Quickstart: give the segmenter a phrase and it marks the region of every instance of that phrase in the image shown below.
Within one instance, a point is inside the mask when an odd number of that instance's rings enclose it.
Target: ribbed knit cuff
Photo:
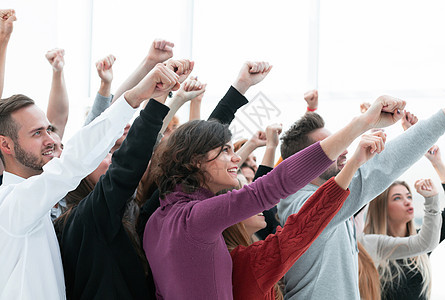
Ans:
[[[328,194],[331,199],[339,199],[339,201],[343,201],[345,199],[349,196],[350,192],[349,188],[345,190],[339,186],[335,180],[335,177],[332,177],[326,182],[321,186],[325,188],[325,193]]]
[[[440,212],[440,205],[439,196],[437,193],[437,195],[430,197],[426,197],[425,200],[424,209],[426,213],[435,214],[439,214]]]
[[[296,179],[299,181],[306,180],[309,182],[316,178],[324,172],[333,162],[333,161],[329,159],[321,147],[320,142],[316,142],[316,143],[306,148],[286,159],[286,166],[289,174],[293,175],[292,181]],[[283,163],[277,166],[277,167],[281,166]]]

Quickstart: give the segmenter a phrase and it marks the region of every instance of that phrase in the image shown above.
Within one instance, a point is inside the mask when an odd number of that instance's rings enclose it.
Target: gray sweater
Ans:
[[[358,210],[381,193],[413,164],[420,159],[445,131],[445,115],[441,110],[425,121],[420,121],[402,134],[386,144],[384,151],[359,168],[349,186],[351,193],[341,209],[311,246],[285,275],[285,299],[360,299],[358,284],[358,251],[355,231],[351,218]],[[318,186],[309,184],[301,190],[285,199],[282,199],[278,205],[278,214],[282,225],[286,222],[288,216],[299,211],[303,204],[316,190]]]

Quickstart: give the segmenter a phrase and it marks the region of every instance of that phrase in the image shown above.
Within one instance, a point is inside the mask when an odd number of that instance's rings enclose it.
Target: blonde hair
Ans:
[[[381,290],[380,285],[379,274],[376,268],[375,268],[373,260],[364,247],[360,242],[357,242],[359,252],[358,255],[359,279],[359,287],[360,295],[361,299],[368,300],[377,300],[381,299]]]
[[[409,271],[415,273],[420,272],[422,279],[422,286],[421,295],[429,298],[431,291],[431,273],[429,260],[426,253],[412,258],[404,258],[400,264],[400,260],[390,259],[385,259],[380,262],[378,269],[382,290],[388,288],[392,288],[396,280],[399,285],[401,280],[401,279],[405,277],[402,267],[407,267]],[[387,220],[388,216],[387,211],[387,206],[389,193],[392,187],[399,185],[406,187],[411,194],[411,191],[407,183],[403,181],[396,181],[381,194],[371,201],[368,210],[364,231],[365,234],[378,234],[389,235],[388,224]],[[407,236],[413,235],[417,234],[413,219],[406,223],[407,232]]]

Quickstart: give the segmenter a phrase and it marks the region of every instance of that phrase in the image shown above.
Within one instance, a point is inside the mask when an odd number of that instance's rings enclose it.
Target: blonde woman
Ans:
[[[429,261],[426,253],[431,251],[438,245],[441,226],[438,191],[430,179],[423,179],[415,182],[416,191],[425,198],[425,215],[422,227],[418,235],[413,222],[414,214],[411,192],[409,186],[404,181],[396,181],[389,188],[370,203],[364,233],[359,240],[373,259],[378,270],[382,289],[382,299],[429,299],[431,284]]]

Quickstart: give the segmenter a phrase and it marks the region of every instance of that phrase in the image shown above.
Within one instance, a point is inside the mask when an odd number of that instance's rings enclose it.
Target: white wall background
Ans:
[[[445,106],[445,59],[444,18],[445,2],[429,0],[420,2],[411,0],[376,1],[335,0],[266,1],[262,0],[228,1],[178,0],[174,1],[96,0],[61,1],[53,0],[2,0],[2,8],[15,8],[18,17],[8,49],[4,97],[20,92],[32,96],[42,108],[46,108],[52,71],[44,56],[47,50],[57,47],[66,49],[66,65],[65,72],[70,100],[71,111],[65,140],[82,125],[85,108],[91,104],[100,83],[94,68],[94,61],[110,53],[117,57],[114,69],[114,90],[128,76],[146,54],[153,39],[164,38],[175,42],[174,57],[194,59],[196,63],[194,74],[208,86],[202,109],[203,118],[208,116],[235,78],[243,62],[247,60],[266,60],[275,66],[266,80],[248,91],[247,96],[250,100],[261,91],[279,110],[261,120],[261,126],[274,122],[281,122],[286,129],[305,112],[304,92],[309,89],[318,88],[320,97],[319,113],[325,118],[328,128],[334,131],[342,127],[354,116],[359,114],[359,104],[364,101],[372,102],[377,96],[385,93],[407,100],[407,109],[423,119]],[[424,157],[402,176],[412,187],[415,179],[432,177],[439,186],[439,179]],[[237,138],[250,136],[258,127],[241,112],[235,122]],[[423,210],[421,196],[415,195],[417,221],[422,216]],[[387,130],[389,140],[403,131],[398,124]],[[189,108],[185,107],[178,113],[182,122],[187,120]],[[442,138],[438,143],[445,153],[445,145]],[[256,153],[260,161],[263,152],[259,149]]]

